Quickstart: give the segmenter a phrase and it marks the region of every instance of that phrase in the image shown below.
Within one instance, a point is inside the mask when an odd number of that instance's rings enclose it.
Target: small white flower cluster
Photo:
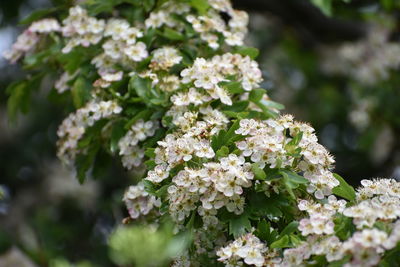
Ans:
[[[361,182],[363,186],[357,190],[357,200],[361,202],[356,205],[346,208],[343,213],[345,216],[353,218],[353,222],[359,230],[365,227],[372,227],[377,220],[383,221],[392,220],[400,217],[400,183],[392,179],[377,179],[375,180],[364,180]]]
[[[346,267],[365,267],[376,266],[385,250],[391,248],[395,241],[397,244],[399,234],[392,234],[393,238],[389,240],[387,233],[375,228],[370,229],[364,229],[355,233],[347,240],[343,242],[336,236],[332,235],[326,236],[311,236],[298,247],[285,250],[283,260],[281,266],[299,266],[305,263],[310,259],[312,255],[323,255],[329,263],[330,262],[337,261],[342,259],[347,255],[351,256],[350,261],[343,265]]]
[[[337,200],[335,196],[332,195],[328,197],[328,202],[324,204],[318,203],[312,202],[314,201],[301,200],[298,205],[300,210],[305,211],[309,214],[309,218],[301,219],[298,227],[304,237],[305,236],[312,234],[322,235],[325,234],[329,235],[334,233],[334,227],[333,216],[338,212],[343,212],[346,206],[347,201],[343,200]]]
[[[136,219],[140,216],[149,214],[153,209],[155,207],[160,207],[161,201],[155,197],[148,194],[145,190],[143,183],[139,182],[136,186],[130,186],[124,195],[123,199],[127,207],[129,214],[132,219]]]
[[[214,99],[220,99],[223,104],[232,105],[232,101],[228,92],[219,84],[222,82],[230,82],[227,78],[229,76],[235,76],[236,80],[241,83],[244,90],[249,91],[260,86],[258,85],[262,80],[262,74],[256,61],[251,60],[248,56],[244,57],[238,54],[225,53],[222,56],[218,55],[209,60],[202,58],[197,58],[194,63],[193,66],[185,69],[181,72],[182,80],[184,84],[192,83],[198,89],[203,89]]]
[[[207,14],[201,16],[187,15],[186,20],[192,24],[194,30],[199,33],[202,40],[206,41],[211,48],[215,49],[219,48],[218,38],[220,33],[224,36],[226,44],[233,46],[237,45],[238,46],[243,45],[244,38],[247,33],[248,18],[248,14],[245,12],[233,9],[229,1],[225,0],[221,1],[213,1],[209,4],[215,9],[210,9]],[[229,21],[226,23],[220,15],[220,11],[224,13],[229,17]]]
[[[149,121],[145,122],[140,119],[136,123],[132,125],[130,129],[125,136],[120,139],[118,143],[119,149],[119,153],[122,157],[122,162],[124,167],[128,169],[132,169],[132,167],[136,167],[140,165],[144,156],[144,151],[139,147],[138,143],[145,140],[147,138],[154,135],[155,131],[158,127],[157,123],[153,121]]]
[[[60,93],[60,94],[70,89],[70,86],[67,84],[73,79],[74,79],[79,72],[77,70],[74,74],[70,75],[67,71],[63,73],[57,81],[56,81],[54,86],[58,93]]]
[[[57,32],[61,30],[61,27],[57,20],[50,18],[46,18],[48,19],[44,19],[34,22],[29,28],[29,29],[31,32],[42,33],[46,33]]]
[[[243,189],[252,186],[251,181],[254,175],[250,170],[250,164],[244,162],[244,158],[241,158],[231,153],[228,157],[221,158],[219,162],[213,162],[203,163],[204,168],[196,169],[186,167],[171,179],[173,183],[168,189],[170,206],[170,213],[177,221],[181,221],[187,217],[191,211],[197,208],[196,202],[200,200],[202,204],[198,209],[198,213],[202,216],[203,220],[206,225],[219,223],[216,217],[217,210],[225,206],[229,212],[233,212],[236,214],[242,214],[244,206],[244,198],[242,197]]]
[[[240,237],[228,245],[217,250],[218,261],[222,262],[227,266],[231,267],[236,266],[243,266],[243,262],[247,265],[252,265],[260,267],[263,266],[279,266],[280,259],[277,252],[272,250],[268,250],[265,244],[260,241],[257,237],[250,233]]]
[[[157,49],[152,52],[152,57],[151,62],[149,66],[150,69],[157,70],[167,70],[169,69],[176,64],[180,63],[182,59],[182,57],[177,49],[170,47],[167,46]]]
[[[79,46],[89,47],[92,44],[96,44],[100,42],[103,36],[103,32],[105,27],[105,20],[99,20],[93,17],[89,17],[86,10],[78,6],[76,6],[69,9],[69,16],[63,20],[63,24],[62,31],[63,36],[69,38],[68,42],[62,50],[63,53],[69,53],[74,47]]]
[[[192,104],[196,106],[201,105],[213,99],[211,97],[201,93],[199,91],[192,87],[186,92],[179,92],[171,96],[171,102],[176,106],[188,106]]]
[[[3,56],[12,63],[16,62],[23,56],[34,49],[39,40],[39,36],[36,33],[32,32],[28,29],[27,29],[20,35],[19,35],[17,40],[13,45],[11,50],[5,52]]]
[[[105,118],[109,118],[112,116],[120,113],[123,109],[114,101],[100,101],[92,100],[83,107],[79,109],[74,113],[71,113],[61,124],[57,132],[59,139],[57,143],[58,147],[57,155],[66,165],[72,165],[76,155],[79,151],[78,147],[78,143],[84,134],[87,127],[93,126],[95,122]]]
[[[43,19],[32,23],[30,27],[24,31],[21,35],[18,36],[17,41],[13,45],[11,50],[4,53],[4,57],[12,63],[14,63],[27,53],[31,52],[36,46],[40,39],[40,34],[48,34],[48,33],[60,31],[61,28],[58,22],[54,19]]]
[[[190,5],[183,3],[175,3],[167,2],[156,12],[152,12],[149,17],[145,22],[146,28],[159,28],[166,26],[182,33],[185,29],[185,24],[177,19],[174,18],[174,15],[184,16],[187,22],[191,24],[195,32],[199,34],[201,39],[207,43],[209,47],[216,49],[220,47],[219,38],[222,35],[225,39],[225,43],[231,46],[239,45],[243,45],[243,41],[247,32],[248,16],[246,12],[235,10],[232,7],[230,1],[226,0],[219,0],[210,2],[211,7],[206,14],[198,15],[194,15],[193,13],[187,14],[190,10]],[[229,17],[229,21],[225,22],[219,13],[224,13]]]
[[[283,266],[297,266],[302,264],[308,260],[313,255],[324,255],[329,263],[343,258],[347,255],[351,255],[350,261],[344,265],[348,267],[359,266],[375,266],[386,251],[394,248],[400,241],[400,198],[400,183],[392,179],[377,179],[375,180],[362,180],[362,187],[357,190],[357,203],[347,207],[348,203],[344,200],[338,200],[333,195],[329,196],[327,203],[320,203],[313,201],[301,200],[298,205],[300,210],[305,211],[309,214],[309,218],[304,218],[300,220],[299,229],[303,236],[308,236],[307,241],[298,247],[284,251]],[[338,214],[353,218],[354,224],[358,230],[348,239],[342,242],[338,237],[334,235],[334,226],[333,217]],[[377,222],[384,223],[389,232],[374,228]]]
[[[161,6],[158,11],[150,13],[149,17],[145,20],[145,24],[146,28],[155,28],[153,29],[159,28],[165,25],[171,28],[176,28],[180,30],[185,26],[178,20],[174,19],[174,14],[181,15],[190,11],[190,7],[188,4],[184,3],[170,2],[168,1]]]
[[[129,69],[132,69],[132,62],[139,62],[148,57],[149,53],[148,54],[146,44],[136,39],[143,37],[143,33],[139,28],[133,27],[124,19],[110,19],[105,26],[104,37],[108,39],[102,44],[103,53],[95,57],[92,62],[96,67],[102,79],[108,82],[118,81],[122,79],[122,72],[115,69],[115,66],[119,64]]]
[[[321,199],[332,194],[332,188],[336,187],[340,183],[334,177],[330,170],[334,161],[332,157],[323,146],[319,144],[313,128],[306,124],[293,121],[292,116],[286,115],[276,119],[270,119],[263,122],[252,119],[245,119],[240,121],[240,128],[234,132],[246,136],[245,140],[236,143],[237,147],[242,151],[242,155],[250,158],[251,162],[258,163],[262,168],[267,164],[272,168],[294,167],[298,171],[304,172],[303,176],[310,181],[306,191],[314,194],[316,198]],[[290,144],[298,134],[301,138],[297,145]],[[299,154],[294,153],[300,148]],[[287,137],[288,132],[291,137]]]

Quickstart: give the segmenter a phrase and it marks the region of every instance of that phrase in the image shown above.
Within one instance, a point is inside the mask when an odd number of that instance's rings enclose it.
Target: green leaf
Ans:
[[[239,120],[235,120],[229,129],[224,136],[224,144],[227,145],[231,143],[233,138],[238,135],[234,133],[240,126],[240,122]]]
[[[115,153],[119,149],[118,145],[119,141],[126,133],[124,126],[126,122],[123,120],[121,120],[113,124],[112,128],[110,144],[110,149],[112,153]]]
[[[251,59],[255,59],[259,54],[259,50],[256,48],[244,46],[237,46],[236,48],[235,46],[234,52],[239,54],[243,56],[249,56]]]
[[[185,40],[185,36],[179,32],[169,28],[165,28],[163,32],[162,31],[162,36],[163,36],[168,39],[176,41],[180,41]]]
[[[190,5],[196,9],[201,15],[204,15],[210,7],[210,6],[207,0],[190,0]]]
[[[223,146],[216,152],[216,156],[219,158],[226,157],[229,153],[229,148],[225,146]]]
[[[90,98],[90,92],[92,88],[90,81],[86,79],[82,76],[79,76],[75,81],[72,87],[71,92],[74,105],[77,109],[83,106]]]
[[[137,75],[134,75],[131,79],[129,83],[128,90],[131,91],[136,92],[136,93],[142,100],[147,101],[151,100],[151,91],[150,93],[151,87],[151,80],[147,78],[142,78]]]
[[[252,215],[256,217],[262,216],[263,217],[267,217],[271,220],[282,217],[283,213],[280,209],[281,208],[281,204],[278,199],[278,196],[274,195],[270,197],[268,197],[263,193],[252,193],[249,197],[249,209]]]
[[[230,106],[224,106],[222,110],[224,111],[222,112],[231,111],[235,113],[236,113],[240,112],[245,111],[249,104],[249,101],[243,100],[244,101],[239,101],[235,102]]]
[[[157,89],[152,87],[151,80],[148,78],[144,78],[137,76],[139,75],[135,75],[130,79],[128,87],[129,92],[134,93],[136,93],[143,101],[146,105],[151,106],[155,106],[153,105],[159,106],[159,105],[163,106],[167,105],[168,101],[167,97],[161,93],[156,91],[156,90]]]
[[[325,15],[330,16],[332,15],[332,0],[310,0],[312,4],[313,4],[321,10]]]
[[[276,230],[272,230],[270,223],[263,219],[258,224],[257,229],[255,233],[259,238],[267,242],[267,244],[272,244],[277,238],[278,234]]]
[[[266,92],[266,90],[261,88],[257,89],[253,89],[250,93],[249,96],[249,100],[255,103],[259,102],[262,98],[263,96]]]
[[[280,249],[290,247],[290,242],[289,237],[288,235],[284,235],[279,239],[272,243],[269,247],[273,249]]]
[[[354,231],[356,230],[351,218],[345,216],[341,214],[337,214],[334,219],[335,227],[334,226],[335,235],[339,237],[342,240],[346,240],[350,237],[351,237]]]
[[[283,237],[285,235],[289,235],[291,234],[298,229],[298,227],[299,223],[296,221],[294,221],[290,223],[281,231],[282,232],[278,235],[281,237]]]
[[[293,199],[296,199],[293,189],[294,189],[298,188],[300,184],[307,184],[309,181],[301,176],[300,176],[293,172],[286,170],[282,170],[284,171],[280,171],[280,173],[283,177],[283,181],[286,188],[288,192]]]
[[[250,231],[251,231],[251,224],[247,213],[244,213],[242,214],[233,218],[229,220],[229,234],[233,235],[235,239],[245,234]]]
[[[294,184],[308,184],[309,182],[309,180],[308,180],[302,176],[301,176],[294,172],[287,170],[282,170],[280,171],[282,175],[287,175],[287,177],[290,181],[290,182]],[[296,187],[298,186],[294,185],[295,187],[292,188],[298,188]]]
[[[336,195],[344,198],[350,201],[354,201],[356,197],[356,194],[354,188],[345,181],[342,177],[337,174],[333,174],[334,176],[340,183],[337,187],[333,188],[332,192]]]
[[[77,173],[77,177],[80,183],[83,184],[86,179],[88,175],[88,171],[89,171],[93,164],[97,154],[100,148],[100,144],[99,143],[95,143],[95,144],[90,145],[86,153],[82,153],[77,156],[75,161],[75,165]]]
[[[29,88],[27,88],[27,83],[28,82],[24,81],[22,82],[18,82],[10,84],[9,86],[6,90],[9,95],[10,95],[8,99],[7,105],[8,115],[11,121],[15,121],[16,118],[19,110],[23,111],[25,113],[27,112],[29,108],[30,92]]]
[[[271,100],[264,100],[264,99],[259,102],[259,103],[266,107],[276,109],[281,110],[285,108],[284,105],[281,104],[273,101]]]
[[[156,186],[151,182],[147,180],[142,180],[142,182],[144,186],[145,191],[150,194],[152,195],[156,195],[157,189],[156,191]]]
[[[58,8],[46,8],[48,9],[43,9],[37,10],[33,12],[29,15],[20,21],[19,24],[23,25],[24,24],[30,24],[33,22],[48,16],[58,10]]]
[[[43,77],[42,73],[32,77],[31,79],[20,82],[11,83],[6,90],[6,92],[9,96],[7,103],[7,110],[10,121],[15,121],[17,117],[18,112],[21,112],[25,114],[29,111],[30,106],[31,102],[31,95],[32,91],[40,89],[41,82]]]
[[[264,170],[259,167],[258,163],[253,163],[251,166],[252,171],[254,174],[256,179],[259,180],[266,180],[266,174]]]
[[[231,82],[221,82],[220,85],[224,88],[231,94],[236,94],[243,93],[244,91],[243,87],[242,89],[242,83],[240,82],[235,81]]]
[[[226,133],[226,131],[224,130],[220,130],[218,134],[212,136],[212,140],[211,145],[214,151],[218,151],[222,146],[224,143],[224,137]]]

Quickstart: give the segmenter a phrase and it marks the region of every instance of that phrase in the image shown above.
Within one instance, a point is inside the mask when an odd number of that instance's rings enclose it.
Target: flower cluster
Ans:
[[[319,235],[326,234],[334,234],[334,227],[333,216],[338,212],[343,212],[347,203],[345,200],[337,200],[335,196],[332,195],[328,197],[328,202],[324,204],[311,202],[306,200],[301,200],[298,205],[300,210],[305,211],[309,214],[310,218],[305,218],[300,221],[299,229],[302,233],[302,235],[306,236],[310,234],[315,234]]]
[[[193,83],[194,86],[199,89],[203,89],[214,99],[220,99],[223,104],[232,105],[232,101],[227,91],[219,84],[222,82],[229,82],[228,76],[234,76],[236,81],[240,82],[244,90],[249,91],[260,86],[258,85],[262,80],[262,75],[257,63],[248,57],[243,57],[238,54],[227,53],[221,56],[214,56],[210,61],[203,58],[197,58],[192,67],[184,69],[181,73],[183,83]]]
[[[243,156],[249,157],[252,162],[257,164],[263,168],[266,164],[273,168],[284,168],[291,167],[298,171],[304,172],[304,177],[308,179],[310,183],[306,190],[310,193],[314,193],[316,198],[321,199],[332,193],[332,188],[336,187],[339,183],[330,171],[332,165],[334,161],[332,157],[323,146],[317,143],[317,138],[312,127],[306,124],[293,121],[292,116],[288,115],[275,119],[270,119],[264,122],[257,121],[253,119],[245,119],[240,121],[240,126],[236,133],[247,137],[242,141],[236,143],[237,147],[241,150]]]
[[[234,10],[228,0],[218,0],[216,1],[210,1],[211,7],[206,14],[198,15],[190,14],[190,6],[183,3],[165,3],[160,11],[151,13],[148,19],[146,19],[145,24],[147,28],[159,28],[163,26],[167,26],[180,32],[185,31],[185,23],[175,19],[173,15],[176,14],[184,17],[185,21],[191,24],[194,31],[200,34],[200,38],[207,43],[209,47],[216,49],[220,47],[219,37],[222,35],[225,39],[226,44],[233,46],[236,45],[243,45],[243,41],[247,32],[248,16],[246,12]],[[225,14],[229,17],[229,21],[226,23],[222,17],[221,13]]]
[[[227,0],[204,1],[168,1],[154,7],[132,3],[132,8],[150,16],[137,22],[115,5],[115,11],[101,19],[87,15],[94,13],[77,6],[70,9],[68,17],[59,25],[55,19],[47,19],[34,23],[20,37],[8,57],[11,61],[42,47],[42,42],[35,48],[41,34],[50,34],[52,38],[43,38],[43,47],[48,45],[55,62],[64,67],[54,87],[60,93],[71,94],[78,109],[64,120],[58,131],[58,156],[69,165],[79,164],[80,154],[98,153],[100,147],[114,156],[118,152],[126,169],[145,169],[145,177],[136,185],[129,187],[123,198],[131,218],[154,223],[152,215],[170,217],[176,223],[176,232],[188,230],[193,234],[193,247],[176,260],[173,266],[214,266],[218,260],[227,266],[295,266],[342,261],[344,266],[373,266],[389,251],[394,251],[400,239],[400,183],[387,179],[362,182],[363,187],[355,191],[338,176],[332,173],[334,159],[319,142],[313,128],[307,124],[295,121],[291,115],[279,115],[278,105],[269,99],[265,90],[259,88],[262,81],[261,71],[248,50],[236,47],[243,44],[248,18],[245,12],[234,10]],[[81,84],[92,84],[91,92],[83,92]]]
[[[122,163],[125,168],[130,169],[135,166],[136,167],[140,165],[144,156],[144,151],[138,145],[139,142],[144,141],[148,137],[153,136],[157,127],[156,122],[150,121],[144,122],[143,120],[139,120],[134,124],[132,125],[130,129],[125,136],[120,139],[118,144],[119,148],[119,153],[122,157]]]
[[[146,192],[142,183],[138,183],[138,184],[134,186],[130,186],[124,195],[123,200],[128,210],[129,214],[132,219],[136,219],[141,215],[147,215],[152,211],[154,207],[159,207],[161,204],[160,200],[153,196],[151,196]]]
[[[380,179],[378,180],[362,180],[362,187],[357,190],[357,202],[351,206],[344,200],[338,200],[332,195],[328,198],[328,202],[324,203],[320,203],[312,201],[301,200],[298,205],[300,210],[305,211],[309,214],[309,218],[304,218],[300,221],[299,228],[303,236],[308,236],[307,242],[296,248],[285,250],[283,261],[287,266],[299,265],[311,259],[312,255],[324,255],[328,262],[340,260],[347,256],[351,256],[349,262],[343,266],[375,266],[380,260],[385,251],[394,248],[400,240],[399,227],[399,201],[400,197],[399,190],[400,183],[390,179]],[[334,227],[337,216],[352,218],[353,224],[358,230],[353,233],[349,238],[344,240],[335,235]],[[384,224],[386,228],[374,228],[378,223]],[[386,232],[384,229],[390,229]]]
[[[243,262],[248,265],[260,266],[277,266],[281,260],[278,256],[279,255],[276,251],[272,250],[268,250],[267,246],[263,243],[257,237],[250,233],[237,239],[231,243],[229,245],[219,249],[217,252],[218,260],[222,262],[227,266],[242,266]]]
[[[400,217],[400,183],[392,179],[380,179],[378,180],[364,180],[361,182],[363,186],[357,191],[357,200],[360,202],[355,205],[345,209],[343,213],[345,216],[353,218],[353,221],[357,228],[361,229],[364,227],[371,227],[379,220],[385,221],[394,219]]]
[[[71,113],[61,124],[57,132],[59,138],[58,143],[58,150],[57,155],[66,165],[72,165],[76,155],[79,152],[78,147],[78,143],[84,134],[87,127],[93,126],[94,123],[102,119],[109,118],[122,112],[122,109],[115,101],[94,101],[89,102],[83,107],[79,109],[74,113]]]
[[[98,44],[102,38],[103,33],[105,26],[105,20],[99,20],[93,17],[88,16],[87,11],[79,6],[75,6],[69,10],[69,15],[63,22],[62,32],[63,36],[68,38],[68,41],[62,51],[64,53],[69,53],[74,47],[79,46],[89,47],[92,44]]]
[[[19,36],[17,40],[13,45],[12,50],[4,52],[4,57],[8,60],[14,63],[27,53],[32,52],[36,46],[40,39],[40,34],[48,34],[48,33],[60,31],[61,28],[57,20],[53,19],[43,19],[34,23]]]

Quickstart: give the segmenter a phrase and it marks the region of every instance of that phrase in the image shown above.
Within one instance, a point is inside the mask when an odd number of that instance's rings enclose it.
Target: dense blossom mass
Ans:
[[[389,179],[364,180],[356,191],[333,171],[334,159],[320,143],[311,125],[293,120],[293,116],[279,114],[280,105],[270,100],[261,85],[262,73],[254,57],[255,50],[242,45],[247,31],[248,16],[245,12],[234,10],[227,0],[169,1],[152,10],[148,16],[137,21],[124,17],[122,12],[114,11],[111,16],[94,16],[82,6],[71,7],[68,16],[59,22],[55,19],[46,18],[33,23],[18,39],[6,56],[12,63],[41,51],[46,42],[53,43],[48,54],[56,53],[62,67],[55,82],[55,90],[60,94],[71,94],[76,110],[63,121],[58,131],[58,156],[68,165],[76,167],[79,175],[85,177],[99,150],[103,149],[113,156],[120,156],[124,168],[145,174],[138,183],[129,187],[123,198],[128,210],[131,221],[142,219],[148,223],[161,223],[161,217],[169,217],[174,223],[176,232],[191,231],[193,239],[192,246],[182,255],[174,259],[174,266],[213,266],[219,262],[228,266],[326,266],[331,263],[341,266],[373,266],[397,253],[400,235],[400,183]],[[205,8],[200,8],[195,2],[205,3]],[[140,11],[142,5],[134,6]]]

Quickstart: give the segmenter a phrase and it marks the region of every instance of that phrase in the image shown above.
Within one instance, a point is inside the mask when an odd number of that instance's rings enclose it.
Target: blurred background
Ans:
[[[336,172],[356,186],[361,179],[379,177],[400,178],[400,106],[400,2],[393,0],[233,0],[235,7],[250,12],[250,32],[247,43],[260,49],[259,61],[266,78],[264,85],[272,99],[286,105],[285,112],[293,114],[298,120],[307,121],[315,128],[322,144],[326,146],[336,158]],[[96,179],[90,179],[83,186],[78,183],[71,172],[63,168],[55,156],[56,129],[67,113],[46,94],[49,88],[42,88],[34,99],[28,116],[19,116],[17,123],[8,123],[5,89],[10,82],[23,76],[24,72],[16,65],[8,65],[1,57],[0,65],[0,126],[0,266],[69,266],[70,262],[78,266],[113,266],[108,256],[106,240],[110,232],[126,215],[121,199],[124,189],[133,181],[117,162],[112,161],[94,174]],[[18,0],[8,1],[2,0],[0,4],[0,55],[9,48],[23,28],[17,22],[33,11],[64,0]]]

